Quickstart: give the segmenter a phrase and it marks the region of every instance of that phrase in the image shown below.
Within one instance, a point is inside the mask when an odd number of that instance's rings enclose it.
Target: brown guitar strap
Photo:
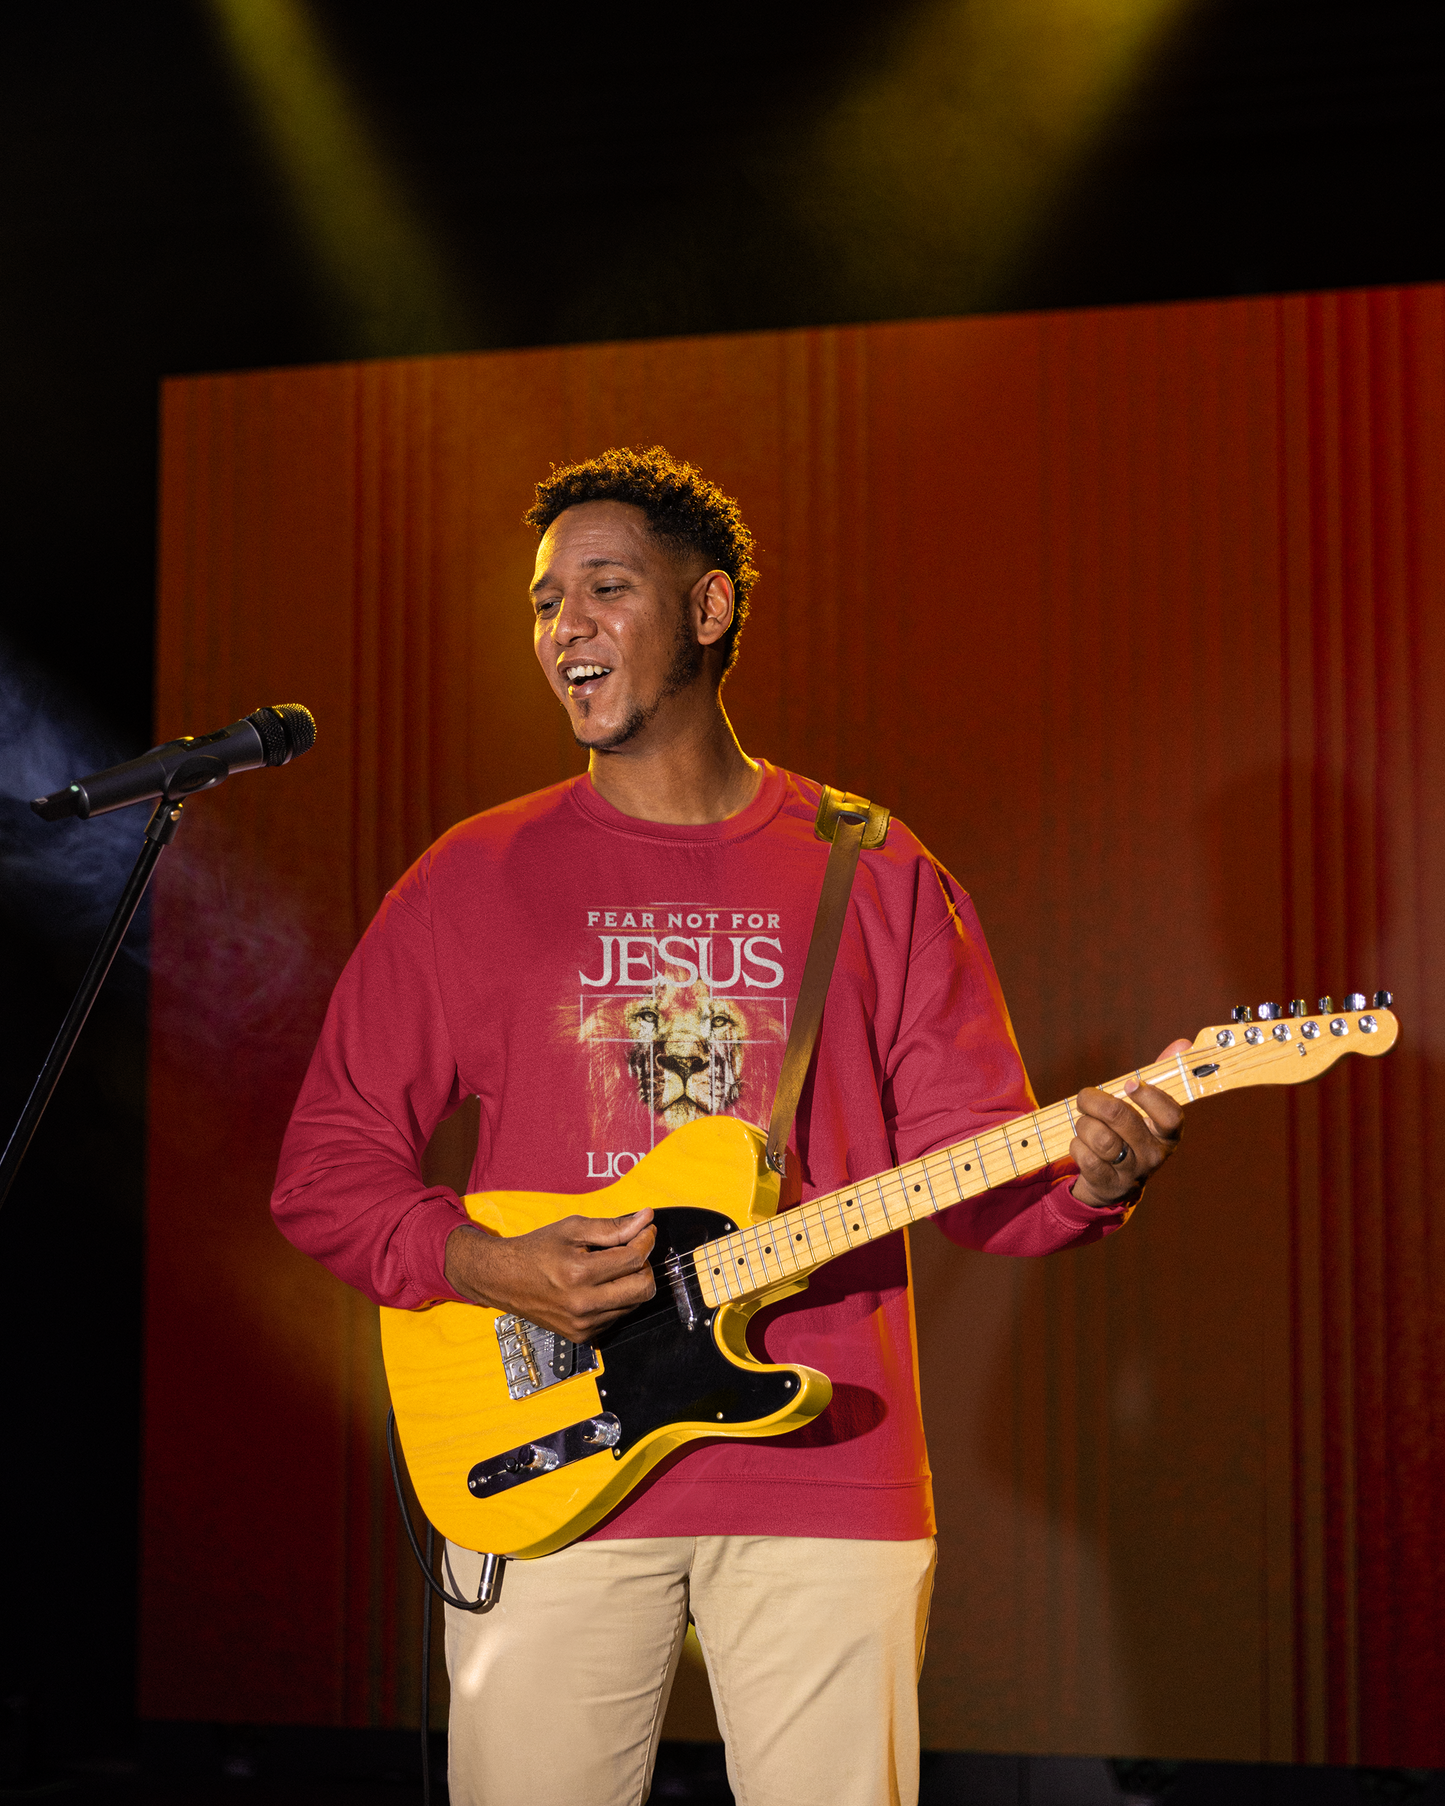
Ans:
[[[884,845],[891,812],[863,797],[824,787],[815,824],[815,837],[831,843],[798,998],[781,1068],[770,1123],[766,1157],[769,1167],[780,1176],[784,1173],[787,1142],[818,1035],[860,853],[864,847],[872,849]]]

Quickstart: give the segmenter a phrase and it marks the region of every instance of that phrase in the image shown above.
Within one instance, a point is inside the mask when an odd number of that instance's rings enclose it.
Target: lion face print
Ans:
[[[742,1005],[729,998],[711,995],[697,984],[664,988],[657,994],[625,1005],[622,1018],[631,1041],[626,1064],[636,1083],[639,1099],[670,1131],[697,1117],[731,1111],[742,1099],[747,1022]]]

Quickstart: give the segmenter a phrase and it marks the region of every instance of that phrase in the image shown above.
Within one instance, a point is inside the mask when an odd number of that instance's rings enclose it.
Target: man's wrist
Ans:
[[[448,1234],[444,1254],[444,1277],[451,1288],[478,1303],[497,1308],[491,1297],[492,1262],[489,1257],[496,1239],[475,1224],[460,1224]]]
[[[1070,1189],[1069,1197],[1086,1208],[1100,1210],[1132,1209],[1141,1199],[1147,1181],[1140,1180],[1127,1192],[1118,1198],[1099,1200],[1081,1197],[1077,1188],[1082,1185],[1088,1187],[1088,1182],[1081,1175]]]

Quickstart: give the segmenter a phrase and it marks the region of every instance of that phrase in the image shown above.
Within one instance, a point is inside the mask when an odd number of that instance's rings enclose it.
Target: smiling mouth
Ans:
[[[593,663],[576,663],[562,667],[562,673],[573,696],[594,694],[598,684],[610,674],[610,668]]]

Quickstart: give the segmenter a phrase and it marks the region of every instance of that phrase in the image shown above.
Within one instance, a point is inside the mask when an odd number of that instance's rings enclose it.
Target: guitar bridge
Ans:
[[[520,1400],[578,1374],[594,1370],[598,1364],[596,1350],[592,1345],[575,1343],[557,1333],[513,1314],[497,1318],[495,1329],[509,1393],[513,1400]]]

